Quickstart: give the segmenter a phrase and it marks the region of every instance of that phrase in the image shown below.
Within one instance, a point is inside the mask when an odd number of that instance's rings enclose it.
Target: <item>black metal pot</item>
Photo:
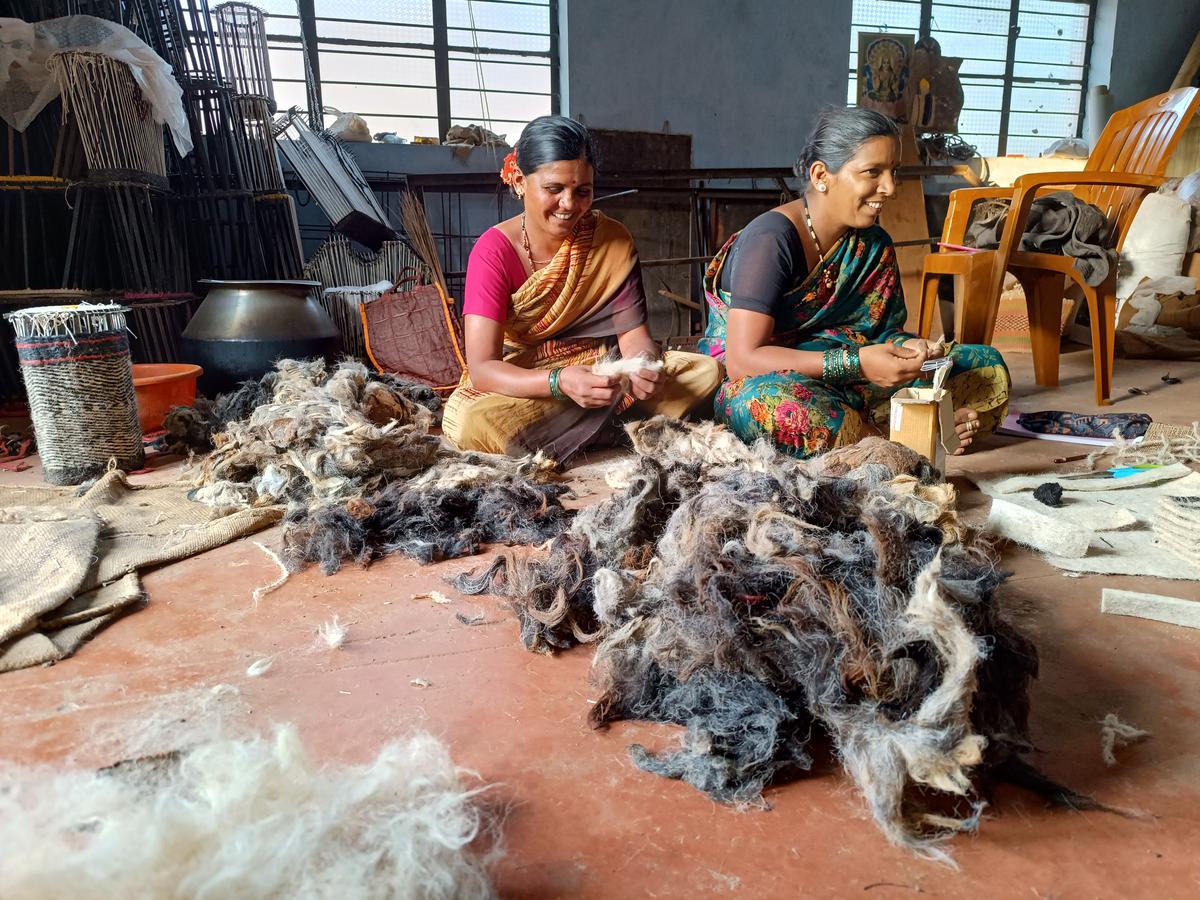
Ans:
[[[201,282],[210,286],[207,295],[183,332],[181,340],[181,359],[203,366],[204,374],[199,383],[200,390],[210,396],[230,390],[242,381],[261,378],[279,359],[323,357],[332,362],[338,354],[338,331],[326,312],[310,294],[310,289],[321,287],[316,281],[226,281],[206,280]]]

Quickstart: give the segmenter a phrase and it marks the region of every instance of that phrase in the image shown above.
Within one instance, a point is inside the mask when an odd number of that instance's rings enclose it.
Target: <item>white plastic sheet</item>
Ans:
[[[182,90],[172,75],[172,68],[134,33],[120,24],[90,16],[70,16],[33,23],[13,18],[0,18],[0,117],[18,131],[24,131],[42,109],[60,93],[46,63],[54,53],[65,50],[87,50],[111,57],[130,66],[133,77],[151,108],[155,121],[167,125],[180,155],[189,153],[193,146],[182,102]]]

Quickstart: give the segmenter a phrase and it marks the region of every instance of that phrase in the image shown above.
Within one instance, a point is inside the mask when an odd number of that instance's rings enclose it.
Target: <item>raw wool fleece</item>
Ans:
[[[440,440],[429,433],[433,413],[372,377],[364,365],[347,361],[328,373],[323,361],[281,360],[272,374],[267,401],[258,403],[245,419],[227,422],[223,430],[213,435],[214,450],[201,464],[192,498],[214,506],[271,505],[290,502],[317,503],[346,499],[379,489],[386,481],[422,472],[433,464],[442,448]]]
[[[194,478],[193,499],[219,508],[287,504],[282,555],[290,570],[317,561],[326,573],[337,571],[346,559],[366,563],[381,555],[397,551],[426,562],[477,552],[483,542],[540,543],[562,532],[570,516],[559,500],[568,488],[551,480],[556,466],[540,456],[517,460],[477,453],[458,453],[429,432],[434,419],[421,387],[391,377],[379,378],[358,362],[344,362],[329,372],[322,361],[284,360],[258,383],[247,383],[231,396],[219,398],[211,415],[200,424],[184,410],[176,410],[167,429],[192,441],[217,422],[223,430],[210,434],[214,450],[202,461]]]
[[[1029,769],[1018,755],[1028,749],[1029,685],[1037,670],[1037,652],[993,596],[1004,575],[996,571],[988,546],[957,526],[954,491],[917,454],[882,440],[805,464],[760,445],[737,449],[719,428],[657,418],[627,428],[638,456],[622,476],[626,486],[609,500],[580,512],[570,530],[552,543],[547,557],[519,563],[502,559],[478,577],[457,582],[465,591],[505,593],[519,617],[526,647],[547,653],[579,641],[598,641],[595,663],[601,693],[589,716],[596,727],[627,718],[686,725],[682,749],[657,755],[633,747],[635,763],[651,771],[685,780],[722,802],[762,803],[761,790],[777,775],[811,766],[806,748],[815,722],[824,727],[888,839],[923,855],[948,861],[937,841],[977,825],[979,808],[972,772],[999,769],[1058,798],[1075,796]],[[958,815],[934,815],[915,802],[922,788],[957,797]]]
[[[244,382],[235,390],[212,399],[198,397],[193,406],[180,406],[172,408],[164,419],[167,446],[175,452],[206,451],[213,449],[213,435],[224,430],[229,423],[243,422],[260,406],[272,402],[275,385],[279,376],[277,372],[269,372],[261,380]],[[422,384],[391,375],[378,375],[363,368],[367,378],[383,383],[393,392],[428,409],[436,415],[441,405],[440,399],[432,389]]]
[[[646,354],[640,354],[627,359],[620,357],[615,350],[591,366],[592,373],[600,376],[620,378],[622,393],[628,393],[630,386],[630,376],[641,371],[661,372],[664,367],[664,361],[660,359],[654,359]]]
[[[128,761],[100,772],[0,765],[0,884],[10,900],[129,897],[182,898],[484,898],[494,896],[483,859],[468,849],[485,824],[475,800],[481,789],[463,787],[464,772],[454,766],[443,743],[426,734],[384,746],[375,760],[363,766],[318,766],[307,753],[294,726],[280,726],[271,739],[222,739],[173,754]]]

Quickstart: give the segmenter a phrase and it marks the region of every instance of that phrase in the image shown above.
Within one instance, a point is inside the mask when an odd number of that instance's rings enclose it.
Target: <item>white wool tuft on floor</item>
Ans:
[[[112,898],[479,898],[495,896],[485,871],[489,861],[470,850],[486,820],[474,801],[481,788],[467,789],[444,744],[427,734],[388,744],[368,764],[319,766],[306,751],[294,726],[282,725],[268,738],[220,739],[171,754],[131,760],[101,771],[0,765],[0,883],[8,900]]]

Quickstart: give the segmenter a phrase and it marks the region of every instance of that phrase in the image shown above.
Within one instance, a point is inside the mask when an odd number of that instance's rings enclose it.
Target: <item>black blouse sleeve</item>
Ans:
[[[784,294],[800,283],[807,274],[807,265],[801,241],[790,219],[778,212],[771,211],[756,218],[741,233],[732,246],[719,285],[730,294],[732,308],[744,309],[774,316],[777,305]]]

